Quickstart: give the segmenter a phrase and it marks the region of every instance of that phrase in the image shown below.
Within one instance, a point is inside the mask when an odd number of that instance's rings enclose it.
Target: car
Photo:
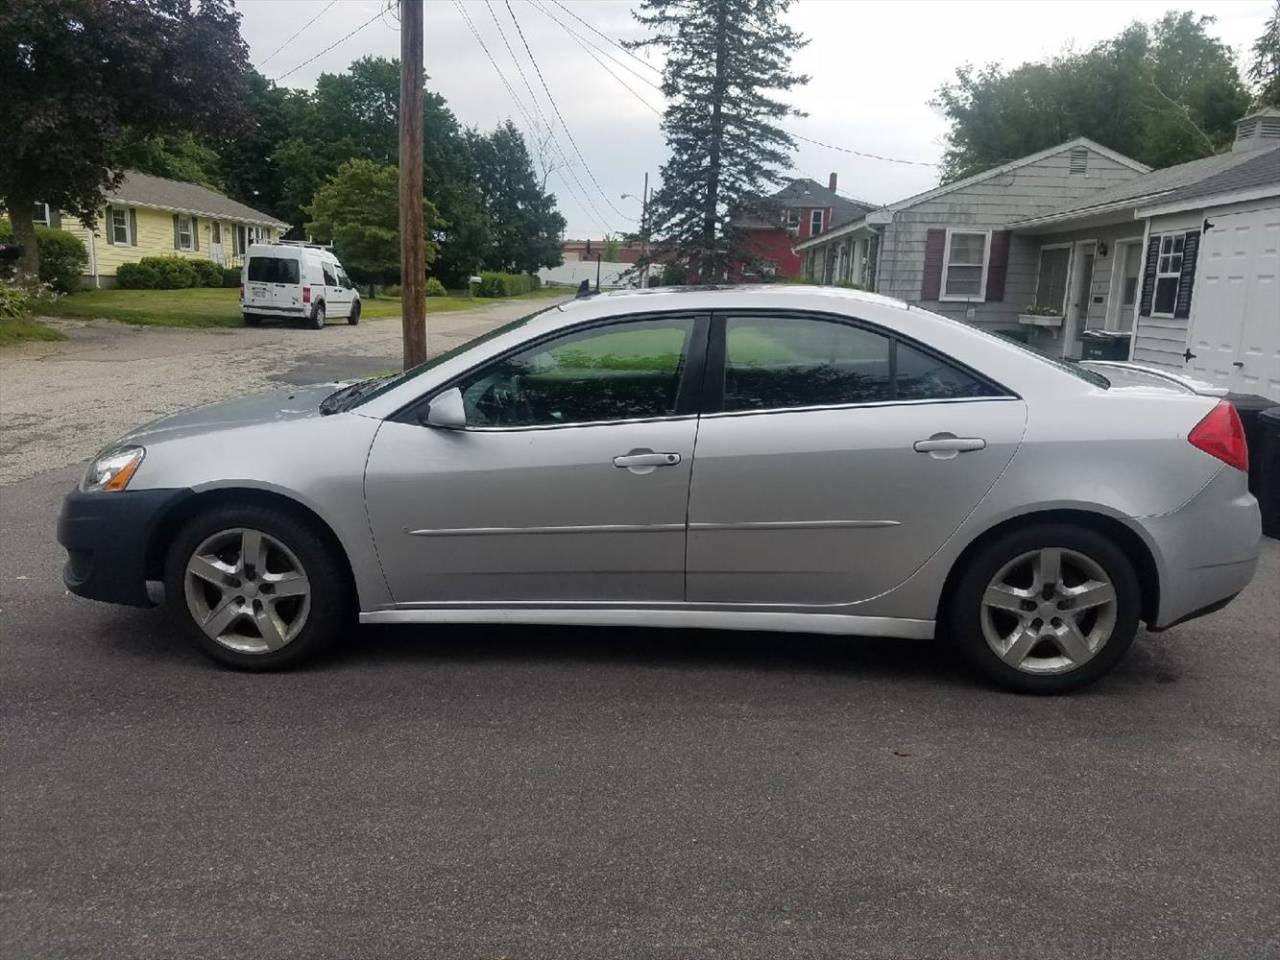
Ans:
[[[339,638],[354,617],[367,624],[500,623],[719,628],[948,639],[987,677],[1015,691],[1058,694],[1090,683],[1119,662],[1140,626],[1156,631],[1222,607],[1251,581],[1260,547],[1259,509],[1247,488],[1247,452],[1239,418],[1219,390],[1158,369],[1125,364],[1073,365],[1044,358],[1011,341],[897,301],[860,291],[775,286],[663,289],[597,295],[554,304],[399,375],[250,396],[165,417],[128,434],[99,454],[64,504],[57,535],[68,551],[65,585],[83,597],[142,606],[165,598],[196,647],[226,666],[270,670],[300,664]]]
[[[283,319],[303,323],[315,329],[323,329],[328,318],[345,319],[350,326],[358,324],[361,313],[361,300],[357,289],[332,251],[320,245],[293,241],[250,244],[241,271],[240,306],[246,326],[258,326],[265,319]]]

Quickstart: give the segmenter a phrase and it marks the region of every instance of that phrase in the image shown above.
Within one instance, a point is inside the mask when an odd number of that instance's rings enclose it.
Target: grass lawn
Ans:
[[[60,298],[48,311],[53,316],[90,319],[104,318],[136,325],[155,325],[181,327],[234,327],[244,325],[238,302],[238,290],[199,288],[175,290],[129,290],[117,289],[84,291]],[[427,299],[427,314],[479,307],[503,301],[451,296]],[[400,300],[380,297],[373,299],[362,297],[362,320],[398,317],[401,312]],[[564,291],[542,289],[520,299],[530,299],[564,295]]]
[[[27,341],[55,341],[67,339],[64,334],[35,320],[28,318],[0,318],[0,347],[8,346]]]

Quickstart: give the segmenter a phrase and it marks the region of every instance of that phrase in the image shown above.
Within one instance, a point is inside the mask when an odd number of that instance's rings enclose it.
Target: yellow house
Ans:
[[[114,287],[117,266],[153,256],[177,256],[208,259],[227,267],[239,266],[248,244],[279,239],[290,225],[200,185],[129,172],[119,188],[111,193],[94,230],[88,230],[76,219],[61,216],[46,205],[36,205],[35,218],[37,224],[60,228],[82,239],[89,255],[85,286]]]

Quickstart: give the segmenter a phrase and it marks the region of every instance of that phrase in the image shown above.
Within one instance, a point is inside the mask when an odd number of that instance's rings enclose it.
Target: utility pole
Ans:
[[[647,289],[650,265],[648,260],[649,254],[649,232],[648,219],[649,197],[649,175],[647,170],[644,175],[644,186],[642,194],[642,212],[641,223],[642,245],[642,257],[644,264],[641,280],[642,289]]]
[[[403,363],[406,370],[426,361],[425,270],[423,201],[424,13],[423,0],[399,0],[401,33],[399,126],[399,209],[402,267],[402,297]]]

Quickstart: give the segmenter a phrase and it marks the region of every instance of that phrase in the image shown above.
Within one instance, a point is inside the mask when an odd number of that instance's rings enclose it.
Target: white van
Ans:
[[[361,308],[359,293],[337,259],[330,250],[317,245],[298,242],[281,241],[273,243],[249,245],[242,270],[239,302],[246,325],[255,326],[265,319],[275,318],[299,320],[316,329],[322,329],[328,318],[345,319],[351,325],[358,324]]]

